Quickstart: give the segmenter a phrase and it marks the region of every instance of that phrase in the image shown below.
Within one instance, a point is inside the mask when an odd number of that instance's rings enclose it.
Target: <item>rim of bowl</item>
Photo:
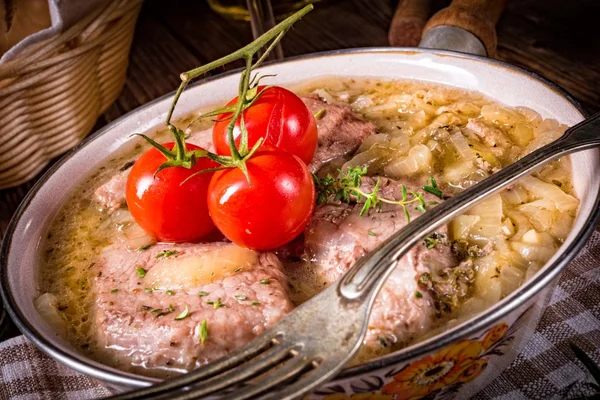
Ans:
[[[175,90],[132,110],[90,135],[70,150],[48,169],[34,185],[18,207],[9,224],[0,249],[0,292],[6,308],[12,320],[23,334],[45,353],[76,370],[107,382],[137,387],[146,386],[160,380],[118,370],[97,362],[82,354],[77,358],[57,347],[52,340],[41,335],[32,325],[21,311],[8,282],[8,267],[7,263],[13,234],[29,204],[39,190],[61,166],[70,160],[73,155],[83,147],[91,143],[103,133],[112,129],[127,118],[144,109],[174,95]],[[546,265],[541,274],[521,286],[518,293],[513,293],[508,302],[502,300],[493,306],[484,314],[480,314],[436,336],[437,341],[430,340],[415,344],[384,357],[373,360],[357,366],[343,369],[332,381],[343,379],[397,364],[409,359],[431,352],[470,335],[494,323],[530,299],[555,279],[583,247],[600,220],[600,188],[598,188],[594,204],[594,211],[587,216],[585,226],[581,229],[568,246],[560,249],[561,256],[550,265]],[[589,114],[570,93],[555,83],[529,70],[502,61],[480,56],[453,51],[418,48],[392,47],[368,47],[336,50],[313,53],[267,62],[263,65],[273,65],[326,57],[368,53],[396,53],[404,55],[427,53],[444,56],[470,59],[511,70],[527,77],[538,81],[567,100],[586,118]],[[193,87],[238,73],[243,69],[240,68],[199,80],[188,86]]]

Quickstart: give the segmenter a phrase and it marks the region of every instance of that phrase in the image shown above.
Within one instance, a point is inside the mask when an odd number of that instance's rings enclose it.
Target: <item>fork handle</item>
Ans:
[[[600,146],[600,112],[569,129],[557,140],[535,151],[466,190],[447,200],[413,221],[389,238],[368,256],[361,259],[338,282],[338,292],[348,305],[368,301],[373,303],[377,294],[400,258],[425,237],[438,227],[449,222],[455,217],[490,195],[495,193],[542,165],[568,154]]]

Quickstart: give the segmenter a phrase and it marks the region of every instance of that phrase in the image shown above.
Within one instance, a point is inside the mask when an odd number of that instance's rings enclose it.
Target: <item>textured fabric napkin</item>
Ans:
[[[22,40],[0,57],[0,63],[10,60],[17,56],[25,48],[33,44],[51,37],[69,28],[86,15],[100,4],[108,0],[48,0],[49,9],[51,21],[51,26],[36,33],[28,36]]]
[[[595,232],[583,251],[564,272],[559,283],[535,333],[520,355],[500,376],[476,395],[473,400],[572,399],[593,395],[595,381],[570,350],[569,342],[574,342],[588,354],[596,363],[600,364],[600,233]],[[110,394],[100,383],[55,362],[38,350],[22,336],[0,344],[0,399],[38,400],[87,399],[104,397]]]

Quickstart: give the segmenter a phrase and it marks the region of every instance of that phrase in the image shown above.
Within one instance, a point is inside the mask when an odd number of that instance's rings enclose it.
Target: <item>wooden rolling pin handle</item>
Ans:
[[[453,26],[464,29],[477,37],[483,44],[486,49],[489,57],[496,53],[497,41],[495,26],[499,19],[505,7],[508,0],[453,0],[450,6],[440,11],[433,16],[426,25],[424,29],[424,33],[435,27],[442,26]]]
[[[423,29],[426,24],[430,14],[431,4],[431,0],[400,0],[399,4],[397,8],[391,23],[388,36],[391,46],[407,47],[416,47],[421,39]]]

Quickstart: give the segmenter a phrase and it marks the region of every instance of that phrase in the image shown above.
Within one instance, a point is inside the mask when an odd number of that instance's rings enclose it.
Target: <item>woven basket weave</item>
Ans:
[[[92,129],[97,119],[118,96],[125,82],[129,51],[136,21],[141,5],[141,0],[112,0],[96,10],[65,32],[29,47],[14,59],[0,65],[0,189],[17,185],[31,179],[45,167],[51,159],[65,152],[80,142]]]

